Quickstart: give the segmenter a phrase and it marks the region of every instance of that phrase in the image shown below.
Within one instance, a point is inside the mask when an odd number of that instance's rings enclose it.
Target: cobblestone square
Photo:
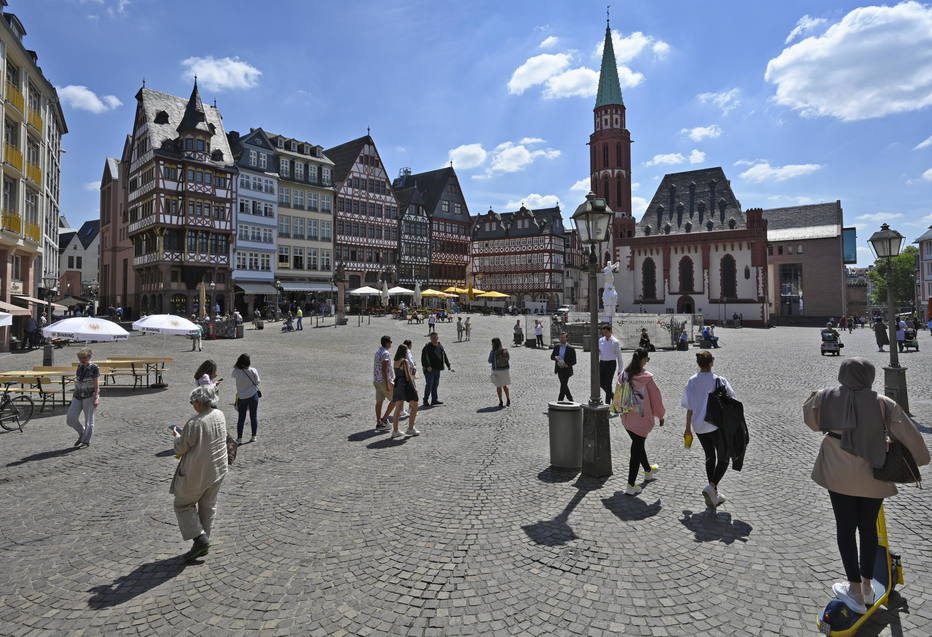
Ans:
[[[648,457],[661,467],[660,479],[634,498],[623,496],[629,441],[616,418],[611,421],[615,474],[603,483],[549,470],[546,406],[559,390],[547,350],[512,349],[512,406],[499,411],[486,362],[491,336],[510,342],[512,319],[473,316],[473,339],[457,344],[453,325],[438,326],[455,371],[442,373],[439,405],[417,415],[422,436],[396,443],[373,433],[372,357],[382,333],[413,340],[418,356],[428,327],[378,317],[363,327],[323,328],[283,334],[274,323],[237,341],[204,341],[204,353],[191,353],[187,339],[133,335],[126,343],[94,344],[95,357],[166,354],[174,357],[164,390],[104,388],[92,447],[75,451],[62,407],[36,415],[23,432],[0,433],[0,634],[527,635],[814,635],[816,617],[842,573],[828,495],[808,478],[821,440],[802,423],[801,404],[812,391],[834,383],[840,358],[820,357],[818,328],[721,330],[715,370],[729,379],[744,404],[752,437],[743,472],[728,472],[720,487],[728,501],[711,520],[699,492],[705,483],[701,448],[683,449],[681,391],[695,367],[693,352],[656,352],[650,363],[668,408],[667,423],[648,437]],[[192,412],[186,400],[194,369],[205,356],[217,360],[224,378],[221,407],[235,430],[230,369],[242,351],[249,352],[262,377],[259,441],[243,446],[221,490],[210,553],[201,564],[186,566],[168,488],[175,464],[167,424],[183,425]],[[891,545],[903,558],[906,581],[901,612],[879,612],[862,635],[932,635],[932,495],[906,486],[886,506]],[[908,374],[912,410],[927,439],[932,431],[932,338],[920,335],[920,352],[900,355]],[[878,390],[888,354],[877,352],[871,330],[843,335],[845,355],[863,355],[878,365]],[[41,363],[41,351],[0,357],[1,370],[25,370]],[[579,401],[588,395],[588,354],[582,354],[570,387]],[[55,350],[56,364],[68,364],[80,348]]]

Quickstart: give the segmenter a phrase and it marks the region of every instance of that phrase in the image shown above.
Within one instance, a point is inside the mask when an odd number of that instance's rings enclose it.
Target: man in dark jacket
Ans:
[[[425,385],[423,401],[423,406],[444,404],[436,398],[439,385],[440,373],[444,366],[448,369],[452,370],[450,363],[443,347],[439,342],[439,335],[435,332],[430,332],[430,342],[423,347],[421,355],[421,363],[425,373]]]
[[[561,332],[559,336],[559,344],[554,347],[552,352],[551,359],[555,361],[554,371],[558,376],[560,383],[560,387],[558,401],[568,400],[573,402],[573,398],[568,386],[568,380],[573,374],[573,367],[576,363],[576,354],[574,348],[568,344],[567,332]]]

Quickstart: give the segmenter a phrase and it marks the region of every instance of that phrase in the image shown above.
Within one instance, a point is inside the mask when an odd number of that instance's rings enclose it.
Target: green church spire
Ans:
[[[610,25],[607,24],[600,73],[597,97],[595,107],[610,105],[623,105],[622,93],[618,76],[616,60],[614,53]]]

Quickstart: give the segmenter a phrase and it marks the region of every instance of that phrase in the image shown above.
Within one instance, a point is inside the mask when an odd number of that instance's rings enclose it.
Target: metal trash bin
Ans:
[[[548,407],[550,458],[551,466],[555,468],[577,470],[582,467],[582,439],[583,417],[582,405],[575,402],[549,402]]]

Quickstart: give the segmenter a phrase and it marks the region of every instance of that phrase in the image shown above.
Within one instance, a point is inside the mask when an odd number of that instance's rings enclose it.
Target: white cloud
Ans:
[[[905,215],[901,213],[880,212],[880,213],[865,214],[857,216],[856,219],[878,223],[901,218]]]
[[[643,197],[634,196],[632,199],[632,215],[636,215],[643,214],[646,210],[649,202]]]
[[[693,149],[689,156],[689,164],[698,164],[704,162],[706,158],[706,154],[698,149]]]
[[[530,87],[543,83],[549,78],[562,72],[570,65],[571,59],[569,54],[560,53],[556,54],[541,54],[528,59],[514,71],[508,83],[509,94],[521,94]]]
[[[541,149],[531,150],[522,144],[515,144],[509,140],[498,145],[492,152],[491,162],[487,173],[508,173],[517,172],[522,170],[538,159],[553,159],[560,156],[560,151],[555,149]]]
[[[646,166],[652,166],[665,164],[674,165],[683,163],[686,159],[681,153],[671,153],[667,154],[658,154],[643,164]]]
[[[712,104],[720,108],[723,114],[727,114],[736,108],[741,104],[739,88],[733,88],[726,91],[716,92],[708,92],[702,93],[697,96],[700,102]]]
[[[570,187],[570,191],[573,192],[588,193],[591,188],[591,182],[590,178],[585,178],[577,181]]]
[[[784,181],[788,179],[809,174],[823,167],[819,164],[790,164],[782,166],[772,166],[767,162],[762,162],[752,166],[747,170],[740,174],[740,177],[746,180],[759,183],[766,181]]]
[[[543,95],[547,99],[570,97],[591,97],[596,95],[599,75],[596,71],[585,67],[581,67],[560,73],[547,79]]]
[[[618,30],[612,30],[612,40],[613,48],[617,62],[622,64],[631,61],[649,48],[653,53],[659,57],[666,55],[671,48],[666,42],[640,32],[634,32],[624,37]],[[596,46],[592,56],[601,58],[604,46],[604,38]]]
[[[923,179],[928,181],[932,181],[932,168],[930,168],[923,172],[922,177]]]
[[[210,90],[217,91],[253,88],[257,85],[262,72],[247,62],[235,57],[215,58],[211,56],[205,57],[192,57],[185,59],[181,63],[185,70],[182,76],[188,82],[195,74],[200,82]]]
[[[519,200],[511,200],[505,204],[505,208],[510,210],[519,208],[523,205],[529,209],[535,209],[553,207],[559,205],[559,198],[554,195],[541,195],[534,192]]]
[[[738,160],[733,163],[734,166],[751,165],[761,163],[765,163],[769,160],[763,159],[747,160]]]
[[[921,109],[932,104],[932,8],[910,1],[891,6],[871,6],[854,9],[819,37],[809,37],[786,48],[766,65],[765,80],[776,85],[775,102],[798,111],[805,117],[830,116],[847,122]]]
[[[782,204],[799,205],[805,205],[815,203],[815,201],[812,197],[795,195],[777,194],[771,194],[766,196],[766,199],[770,202]]]
[[[486,160],[488,153],[479,143],[461,145],[448,151],[448,159],[453,162],[453,166],[457,169],[468,170],[482,165]]]
[[[551,48],[557,45],[559,41],[559,38],[555,36],[549,36],[539,43],[539,48],[544,49]]]
[[[828,21],[823,18],[812,18],[807,14],[800,18],[794,28],[789,34],[785,40],[785,44],[788,44],[805,33],[813,30]]]
[[[927,147],[932,146],[932,136],[930,136],[915,146],[912,150],[918,150],[923,149]]]
[[[543,143],[546,141],[542,138],[530,137],[523,137],[518,143],[522,145],[530,145],[539,143]]]
[[[637,190],[638,189],[640,185],[638,182],[635,182],[631,184],[631,188],[632,192]]]
[[[701,141],[706,138],[718,138],[722,133],[722,129],[718,126],[713,124],[708,126],[701,127],[696,127],[689,129],[685,128],[681,129],[681,133],[686,134],[694,141],[697,142]]]
[[[57,91],[60,98],[64,103],[73,108],[87,111],[98,114],[115,109],[123,104],[116,96],[110,95],[99,96],[85,86],[79,85],[69,85],[64,87],[58,87]]]
[[[857,246],[858,263],[863,263],[873,261],[874,257],[872,251],[868,248],[864,246]]]
[[[92,181],[86,182],[84,186],[84,190],[89,191],[96,191],[100,189],[101,184],[100,180],[94,180]]]

